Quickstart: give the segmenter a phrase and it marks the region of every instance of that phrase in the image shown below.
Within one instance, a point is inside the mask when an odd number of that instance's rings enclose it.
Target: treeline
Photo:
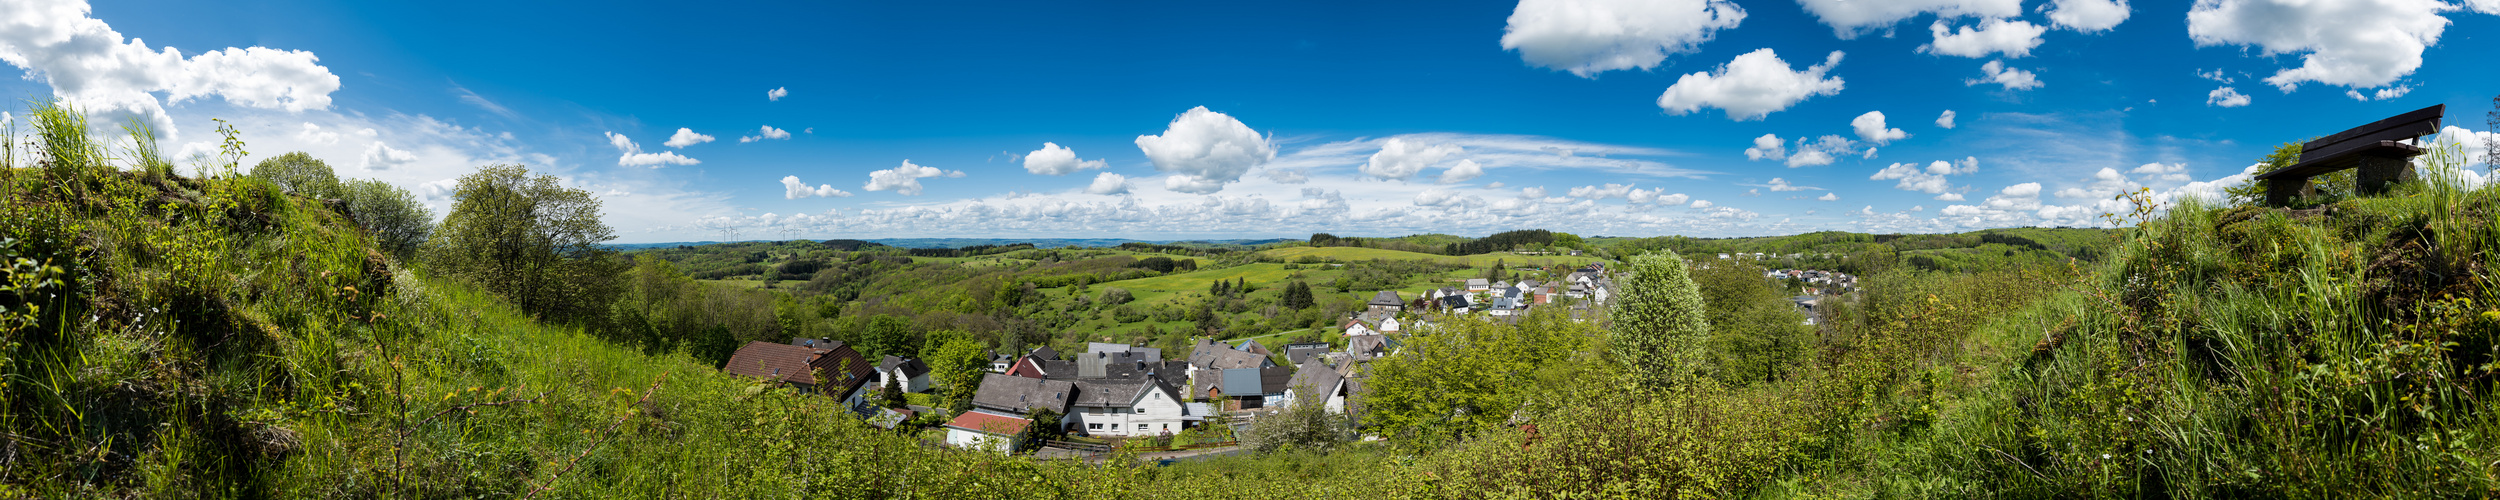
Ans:
[[[975,257],[1008,253],[1021,250],[1030,250],[1036,248],[1032,243],[1017,243],[1006,245],[977,245],[958,248],[915,248],[905,249],[906,255],[913,257],[951,258],[956,257]]]
[[[1555,242],[1555,232],[1541,230],[1521,230],[1498,233],[1470,241],[1448,244],[1443,251],[1443,255],[1470,255],[1509,250],[1520,247],[1549,245]]]
[[[1468,238],[1437,234],[1420,235],[1392,238],[1341,237],[1328,233],[1314,233],[1304,243],[1313,247],[1360,247],[1454,256],[1461,256],[1526,249],[1587,249],[1583,239],[1575,235],[1544,230],[1515,230],[1495,234],[1480,238]]]
[[[1218,255],[1239,252],[1237,248],[1218,246],[1201,246],[1136,242],[1126,242],[1117,246],[1118,249],[1142,252],[1153,252],[1188,256],[1193,255]]]

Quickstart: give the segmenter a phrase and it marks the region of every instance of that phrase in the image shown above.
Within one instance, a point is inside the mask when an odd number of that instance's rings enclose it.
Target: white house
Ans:
[[[1029,419],[990,411],[985,409],[977,409],[959,415],[944,426],[947,430],[947,445],[960,449],[992,451],[1010,455],[1021,447],[1020,437],[1025,427],[1032,423]]]
[[[1323,358],[1315,357],[1303,362],[1289,383],[1289,389],[1279,404],[1288,408],[1307,403],[1302,398],[1312,397],[1330,413],[1345,413],[1345,380],[1339,373],[1338,368],[1328,365]]]
[[[1130,379],[1077,380],[1078,395],[1066,420],[1071,426],[1093,436],[1148,436],[1181,432],[1191,417],[1178,390],[1161,384],[1152,376]]]
[[[879,364],[878,369],[877,391],[891,383],[900,382],[901,390],[908,393],[920,393],[930,389],[929,367],[920,360],[890,356],[884,356]]]

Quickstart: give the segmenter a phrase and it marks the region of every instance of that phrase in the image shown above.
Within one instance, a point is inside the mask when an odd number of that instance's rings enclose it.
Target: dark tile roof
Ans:
[[[1078,367],[1077,362],[1073,361],[1053,359],[1037,359],[1036,363],[1043,373],[1044,378],[1059,379],[1074,378],[1078,376]]]
[[[830,349],[755,341],[740,348],[724,366],[723,370],[734,375],[769,378],[791,383],[812,386],[823,385],[822,390],[832,394],[845,394],[873,377],[876,369],[853,349],[837,342],[818,344],[820,346],[831,345]],[[827,384],[820,384],[816,376],[818,369],[833,379]]]
[[[1038,379],[997,374],[985,374],[973,399],[974,406],[1020,415],[1029,415],[1034,409],[1047,408],[1064,414],[1074,398],[1074,384],[1070,381]]]
[[[1086,407],[1117,407],[1126,406],[1143,396],[1144,391],[1159,390],[1170,391],[1154,379],[1146,377],[1124,379],[1091,379],[1074,381],[1077,393],[1073,406]]]
[[[1290,343],[1285,348],[1289,362],[1299,364],[1308,359],[1327,352],[1333,347],[1327,343]]]
[[[1377,293],[1367,304],[1371,306],[1385,306],[1394,307],[1404,305],[1404,301],[1396,291],[1385,290]]]
[[[916,377],[927,374],[930,369],[925,363],[918,359],[902,358],[890,355],[884,357],[880,362],[877,369],[880,372],[891,372],[900,367],[906,377]]]
[[[1041,359],[1057,360],[1062,358],[1056,351],[1051,349],[1047,346],[1041,346],[1030,351],[1029,355]]]
[[[1189,365],[1186,361],[1178,360],[1170,360],[1148,365],[1148,375],[1156,378],[1166,386],[1176,388],[1188,385],[1188,369]]]

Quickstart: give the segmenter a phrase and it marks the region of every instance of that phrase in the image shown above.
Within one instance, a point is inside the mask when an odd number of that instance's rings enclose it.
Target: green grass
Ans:
[[[1493,253],[1462,256],[1452,256],[1359,247],[1289,247],[1262,251],[1262,255],[1290,262],[1306,256],[1310,256],[1342,262],[1365,260],[1425,260],[1439,262],[1463,264],[1479,268],[1489,268],[1498,262],[1506,266],[1523,267],[1580,266],[1604,260],[1586,256],[1550,255],[1526,255],[1507,253]]]

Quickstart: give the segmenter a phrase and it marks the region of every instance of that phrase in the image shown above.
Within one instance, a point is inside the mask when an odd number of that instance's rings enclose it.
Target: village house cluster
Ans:
[[[1396,354],[1408,326],[1437,316],[1479,315],[1512,320],[1534,308],[1563,303],[1587,308],[1610,300],[1612,281],[1602,265],[1591,264],[1549,282],[1470,279],[1461,286],[1444,286],[1409,298],[1396,291],[1377,291],[1364,309],[1339,323],[1345,348],[1326,342],[1291,343],[1270,348],[1254,339],[1229,343],[1200,337],[1183,359],[1168,359],[1162,349],[1115,343],[1088,343],[1082,353],[1064,354],[1045,345],[1021,354],[993,354],[966,411],[952,416],[943,426],[948,447],[1012,453],[1039,445],[1022,441],[1042,410],[1060,416],[1060,424],[1070,434],[1098,437],[1169,436],[1203,424],[1220,412],[1238,429],[1271,412],[1310,403],[1360,419],[1368,363]],[[877,407],[869,393],[891,384],[911,393],[931,391],[930,367],[919,360],[887,356],[872,365],[856,350],[838,341],[801,338],[786,344],[755,341],[739,349],[723,369],[731,374],[776,381],[836,399],[873,424],[891,428],[917,412]]]

